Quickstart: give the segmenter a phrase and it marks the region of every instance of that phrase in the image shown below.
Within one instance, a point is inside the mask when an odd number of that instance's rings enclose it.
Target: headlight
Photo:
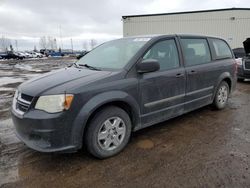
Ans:
[[[236,61],[237,65],[241,66],[243,63],[243,59],[241,58],[237,58]]]
[[[18,95],[18,90],[16,90],[13,98],[12,104],[12,108],[15,109],[16,109],[16,102]]]
[[[63,94],[59,95],[54,95],[40,96],[35,106],[35,109],[43,110],[47,112],[52,113],[60,112],[64,110],[68,110],[70,107],[74,96],[70,94]]]

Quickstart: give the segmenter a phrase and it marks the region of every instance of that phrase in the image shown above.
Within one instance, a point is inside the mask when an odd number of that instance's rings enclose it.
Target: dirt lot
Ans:
[[[216,111],[209,106],[157,125],[134,133],[128,146],[120,155],[104,160],[96,160],[83,151],[72,154],[46,154],[37,152],[28,148],[15,137],[13,130],[13,126],[10,116],[9,110],[14,89],[21,82],[44,72],[66,66],[75,60],[69,59],[60,59],[56,60],[47,60],[14,62],[0,62],[0,187],[105,187],[222,187],[250,187],[250,82],[238,83],[237,88],[229,102],[228,107],[222,111]]]

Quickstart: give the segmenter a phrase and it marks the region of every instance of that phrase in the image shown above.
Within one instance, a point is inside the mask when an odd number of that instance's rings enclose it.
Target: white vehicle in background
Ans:
[[[16,54],[23,57],[23,58],[27,58],[26,54],[23,52],[16,52]]]
[[[20,57],[22,59],[26,58],[25,54],[21,52],[14,52],[15,55]]]
[[[42,58],[44,56],[40,53],[36,52],[30,52],[30,54],[31,54],[33,58]]]
[[[41,58],[45,57],[45,55],[41,54],[43,53],[37,52],[35,53]]]
[[[33,55],[28,52],[22,52],[24,53],[26,58],[33,58]]]

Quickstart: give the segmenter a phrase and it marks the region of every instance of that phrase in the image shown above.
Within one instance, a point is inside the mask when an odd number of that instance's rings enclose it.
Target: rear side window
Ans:
[[[212,40],[212,44],[214,48],[215,52],[215,58],[217,59],[232,58],[232,54],[230,49],[226,42],[222,40],[218,39],[210,39]]]
[[[183,48],[184,58],[187,66],[197,65],[199,64],[203,64],[207,63],[211,61],[211,56],[207,40],[205,39],[198,39],[184,38],[186,39],[181,39],[181,41]]]

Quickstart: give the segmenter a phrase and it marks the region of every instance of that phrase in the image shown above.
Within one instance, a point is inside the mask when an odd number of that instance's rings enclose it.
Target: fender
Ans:
[[[212,100],[213,100],[216,94],[216,92],[218,88],[220,83],[225,79],[230,79],[231,83],[231,84],[233,84],[233,81],[231,74],[228,72],[224,72],[224,74],[223,72],[217,80],[216,84],[214,88],[215,88],[213,94]],[[231,87],[231,89],[232,91],[233,85]],[[231,93],[231,91],[229,92]]]
[[[109,92],[101,93],[99,94],[90,99],[82,108],[78,114],[73,124],[72,134],[73,136],[73,140],[74,144],[78,146],[78,148],[82,148],[82,143],[84,132],[87,122],[89,118],[95,110],[96,110],[103,105],[104,105],[111,102],[124,102],[130,106],[132,110],[134,126],[134,129],[137,129],[140,125],[140,110],[139,105],[135,99],[133,97],[122,91],[107,91]]]

